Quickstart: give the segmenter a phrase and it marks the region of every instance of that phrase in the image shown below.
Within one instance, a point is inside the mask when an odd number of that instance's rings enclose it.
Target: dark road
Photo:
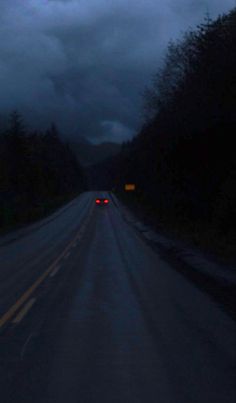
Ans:
[[[87,192],[60,211],[42,222],[0,239],[0,399],[2,403],[175,403],[235,403],[235,335],[236,328],[233,319],[209,296],[175,270],[157,254],[123,218],[122,209],[111,201],[108,206],[95,206],[96,193]]]

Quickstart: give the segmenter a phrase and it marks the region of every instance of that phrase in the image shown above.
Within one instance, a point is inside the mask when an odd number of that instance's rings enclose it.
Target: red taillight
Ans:
[[[104,201],[105,204],[109,203],[109,201],[110,200],[106,199]]]
[[[101,203],[100,199],[96,199],[96,204],[100,204]]]

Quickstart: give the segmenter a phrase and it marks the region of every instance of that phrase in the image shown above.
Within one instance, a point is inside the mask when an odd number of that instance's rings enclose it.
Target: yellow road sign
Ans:
[[[136,187],[135,184],[125,184],[125,190],[128,191],[134,191]]]

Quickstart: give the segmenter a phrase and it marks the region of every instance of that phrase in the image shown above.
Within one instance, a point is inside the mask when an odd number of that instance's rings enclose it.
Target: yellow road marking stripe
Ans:
[[[33,284],[16,302],[0,319],[0,328],[4,326],[14,315],[21,307],[32,294],[39,286],[44,280],[55,268],[55,266],[57,266],[59,262],[66,254],[76,240],[78,236],[78,233],[70,243],[69,243],[65,249],[59,256],[51,265]],[[81,229],[81,227],[79,231],[80,233]]]
[[[31,287],[27,290],[11,308],[1,317],[0,322],[0,328],[9,320],[13,317],[16,312],[24,303],[31,295],[35,290],[43,281],[47,276],[51,270],[51,267],[45,271]]]
[[[12,322],[12,323],[16,324],[20,322],[25,316],[31,308],[35,302],[36,300],[36,298],[31,298],[23,308],[14,319]]]
[[[9,320],[10,320],[15,313],[24,303],[31,295],[35,290],[44,280],[55,267],[58,263],[64,256],[68,250],[70,246],[71,245],[68,245],[65,250],[54,262],[36,281],[19,299],[1,318],[0,321],[0,328]]]

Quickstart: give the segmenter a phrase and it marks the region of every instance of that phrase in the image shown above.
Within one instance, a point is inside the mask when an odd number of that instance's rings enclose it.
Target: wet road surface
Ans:
[[[73,203],[58,216],[32,232],[0,246],[1,281],[0,358],[0,398],[3,403],[65,403],[153,403],[235,403],[235,323],[208,294],[203,292],[174,269],[143,241],[137,232],[124,221],[120,208],[111,202],[108,206],[95,206],[94,201],[97,194],[87,193]]]

